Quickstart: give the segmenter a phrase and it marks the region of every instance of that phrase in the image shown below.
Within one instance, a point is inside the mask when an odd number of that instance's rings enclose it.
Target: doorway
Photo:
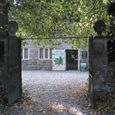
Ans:
[[[66,70],[78,70],[78,50],[76,49],[67,49],[66,52]]]
[[[0,64],[1,66],[4,62],[4,42],[2,41],[0,41]]]

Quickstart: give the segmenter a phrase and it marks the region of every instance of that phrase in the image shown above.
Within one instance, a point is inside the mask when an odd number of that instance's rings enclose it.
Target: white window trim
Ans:
[[[30,58],[30,52],[29,48],[27,48],[28,50],[28,58],[25,58],[24,55],[24,50],[26,47],[22,49],[22,60],[29,60]]]
[[[45,60],[45,48],[43,48],[43,60]]]
[[[38,59],[40,59],[40,50],[39,52],[40,48],[37,49],[38,53]]]
[[[50,59],[50,48],[48,48],[48,59]]]
[[[43,58],[40,58],[40,48],[38,48],[38,59],[41,60],[52,60],[50,57],[50,48],[43,48]],[[48,58],[45,58],[45,49],[48,49]]]

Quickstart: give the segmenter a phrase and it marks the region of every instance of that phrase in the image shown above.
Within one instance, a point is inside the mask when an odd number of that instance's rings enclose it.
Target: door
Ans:
[[[65,49],[53,49],[52,52],[52,69],[55,70],[65,70],[66,68],[66,63],[65,58],[66,60],[65,55]]]
[[[76,50],[72,49],[67,49],[66,52],[66,70],[78,70],[78,50],[74,49]]]

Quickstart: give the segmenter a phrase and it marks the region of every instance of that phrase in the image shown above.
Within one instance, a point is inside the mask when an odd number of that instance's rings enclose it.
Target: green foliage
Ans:
[[[17,6],[12,4],[9,15],[11,20],[16,20],[19,24],[19,30],[18,35],[20,35],[23,37],[29,37],[36,38],[49,37],[47,38],[66,36],[90,36],[95,34],[95,32],[93,30],[93,26],[94,22],[98,19],[104,19],[107,23],[108,21],[108,19],[106,11],[107,9],[107,4],[109,0],[32,0],[34,1],[29,0],[25,0],[21,2],[21,5],[17,5]],[[66,42],[72,42],[75,46],[75,43],[79,44],[80,40],[76,39],[78,40],[66,40]],[[45,40],[38,40],[40,43]],[[49,40],[52,41],[50,42],[49,43],[53,42],[53,40]],[[56,41],[56,39],[54,43],[55,45]]]

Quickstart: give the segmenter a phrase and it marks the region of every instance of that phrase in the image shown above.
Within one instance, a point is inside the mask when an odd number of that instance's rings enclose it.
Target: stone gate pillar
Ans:
[[[17,99],[21,97],[22,93],[22,89],[21,70],[21,40],[18,39],[14,34],[10,34],[10,32],[14,32],[13,33],[17,31],[17,24],[15,23],[10,23],[9,24],[8,18],[8,9],[7,4],[5,0],[0,0],[0,92],[3,92],[3,95],[5,95],[5,100],[3,97],[2,101],[8,103],[14,103]],[[9,25],[9,29],[8,27],[8,23]],[[14,28],[16,29],[11,29]]]
[[[113,93],[115,93],[115,41],[114,36],[102,36],[101,34],[102,30],[97,30],[97,27],[95,27],[95,30],[100,33],[97,36],[90,38],[89,43],[89,89],[90,99],[93,107],[94,105],[95,107],[97,99],[103,99],[103,97],[106,98],[106,95]],[[103,28],[104,31],[103,25],[103,21],[99,21],[100,22],[96,25],[100,26],[98,27],[102,26],[101,29]],[[102,25],[98,24],[101,22]]]

